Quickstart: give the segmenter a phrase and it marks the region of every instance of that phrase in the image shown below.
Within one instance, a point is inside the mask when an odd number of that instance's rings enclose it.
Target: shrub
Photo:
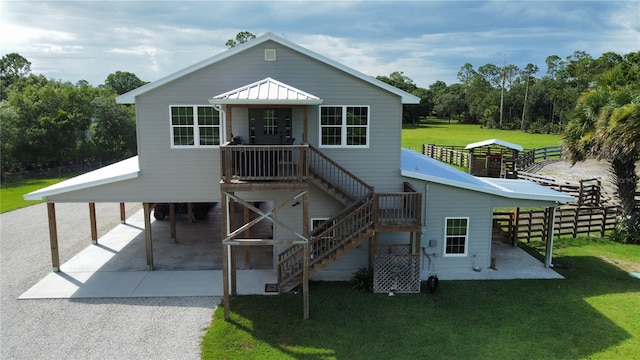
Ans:
[[[365,267],[363,267],[352,273],[351,283],[353,289],[358,290],[365,292],[371,292],[373,288],[373,271]]]
[[[621,243],[636,244],[640,243],[640,216],[634,215],[629,215],[625,217],[621,216],[618,216],[616,226],[609,236],[609,239]]]

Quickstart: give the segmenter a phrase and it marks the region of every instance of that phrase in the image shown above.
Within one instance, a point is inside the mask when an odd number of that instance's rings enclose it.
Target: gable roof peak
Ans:
[[[320,62],[324,63],[362,80],[392,93],[400,97],[403,104],[418,104],[421,99],[416,96],[399,89],[379,80],[372,76],[367,75],[356,70],[303,47],[270,32],[269,32],[218,54],[160,79],[121,95],[116,98],[117,103],[126,104],[134,104],[136,97],[164,85],[177,79],[254,47],[270,40],[315,59]]]

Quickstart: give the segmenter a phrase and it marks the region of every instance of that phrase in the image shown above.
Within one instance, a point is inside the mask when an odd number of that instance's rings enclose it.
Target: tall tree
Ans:
[[[525,78],[526,85],[524,98],[521,123],[521,130],[524,131],[525,129],[525,119],[527,100],[529,88],[529,84],[532,76],[534,74],[539,70],[537,66],[533,64],[529,63],[522,72],[522,74]]]
[[[609,72],[625,71],[621,68],[632,69],[625,74],[626,81],[611,82],[612,75],[606,72],[598,82],[580,96],[576,109],[575,116],[567,126],[564,143],[573,162],[582,161],[590,154],[609,161],[617,196],[621,202],[623,214],[621,224],[626,242],[640,242],[640,215],[635,207],[634,195],[638,185],[638,177],[635,164],[640,158],[640,55],[626,56],[625,62],[618,65]]]
[[[116,72],[108,75],[105,81],[105,87],[113,91],[117,94],[120,95],[135,89],[146,84],[146,82],[142,81],[134,74],[130,72],[116,71]]]
[[[93,117],[94,121],[91,130],[91,134],[96,150],[96,156],[101,160],[111,160],[120,159],[132,156],[136,154],[136,133],[135,116],[133,112],[133,108],[117,104],[112,96],[104,95],[95,98],[91,103],[93,110]]]
[[[252,39],[255,39],[256,37],[257,36],[252,33],[247,31],[241,31],[243,32],[239,32],[236,36],[235,39],[229,39],[225,44],[227,47],[232,48],[244,43]]]
[[[11,53],[4,56],[0,59],[0,100],[5,100],[8,94],[7,89],[11,87],[16,81],[29,75],[31,71],[31,64],[28,60],[17,53]]]

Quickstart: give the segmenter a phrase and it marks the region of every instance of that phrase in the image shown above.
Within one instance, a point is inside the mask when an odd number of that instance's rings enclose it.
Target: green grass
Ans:
[[[58,178],[51,179],[41,179],[23,180],[8,184],[7,188],[4,188],[4,183],[2,189],[0,189],[0,213],[4,213],[10,211],[29,206],[42,202],[43,201],[27,201],[23,199],[23,195],[50,185],[57,183],[62,180]]]
[[[416,126],[410,125],[403,126],[402,137],[402,147],[420,151],[423,144],[451,145],[464,146],[471,143],[495,138],[520,145],[527,149],[540,147],[560,145],[562,141],[559,135],[535,134],[526,133],[519,130],[507,130],[491,129],[478,125],[460,124],[456,121],[441,120],[429,118],[428,120],[424,120]]]
[[[640,340],[640,280],[630,277],[627,272],[640,266],[640,247],[584,238],[579,240],[563,239],[556,241],[555,262],[568,265],[569,269],[557,270],[567,278],[562,280],[458,281],[441,281],[436,294],[399,294],[394,297],[384,295],[356,292],[346,283],[312,283],[310,294],[310,320],[302,321],[302,293],[275,296],[240,296],[231,299],[231,322],[223,321],[223,307],[216,308],[212,323],[202,342],[202,359],[388,359],[436,358],[441,359],[632,359],[637,358]],[[531,243],[532,252],[544,247],[540,244]]]

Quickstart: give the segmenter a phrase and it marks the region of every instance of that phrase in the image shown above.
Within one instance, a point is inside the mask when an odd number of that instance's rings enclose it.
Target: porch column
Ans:
[[[148,270],[153,270],[154,267],[153,258],[152,239],[151,222],[150,218],[151,214],[151,204],[144,202],[143,205],[144,212],[145,242],[146,253],[147,265]]]
[[[50,245],[51,251],[52,262],[53,272],[60,272],[60,265],[58,244],[57,229],[55,209],[55,203],[47,203],[47,207],[49,228]]]
[[[547,234],[545,253],[545,267],[549,268],[553,267],[552,261],[553,243],[554,232],[555,222],[555,213],[556,207],[550,207],[546,209],[548,214],[547,219],[547,223],[545,224],[546,228],[546,236]]]
[[[120,202],[119,206],[120,208],[120,218],[121,224],[125,224],[126,222],[126,217],[125,204],[124,202]]]
[[[231,141],[232,139],[232,110],[231,106],[227,105],[226,104],[224,113],[225,115],[225,123],[226,141]]]
[[[223,287],[223,294],[224,316],[225,320],[230,321],[229,290],[229,276],[228,272],[229,268],[229,261],[228,257],[229,253],[227,244],[221,242],[222,248],[222,263],[223,267],[222,271],[223,279],[222,283]],[[221,216],[221,237],[222,241],[228,236],[228,216],[227,212],[229,211],[228,200],[226,193],[221,192],[221,203],[222,207]]]
[[[305,144],[308,142],[308,106],[305,106],[303,113],[303,126],[302,143]]]
[[[98,242],[97,226],[96,217],[95,202],[90,202],[89,205],[90,226],[91,230],[91,238],[92,244],[96,245]]]

